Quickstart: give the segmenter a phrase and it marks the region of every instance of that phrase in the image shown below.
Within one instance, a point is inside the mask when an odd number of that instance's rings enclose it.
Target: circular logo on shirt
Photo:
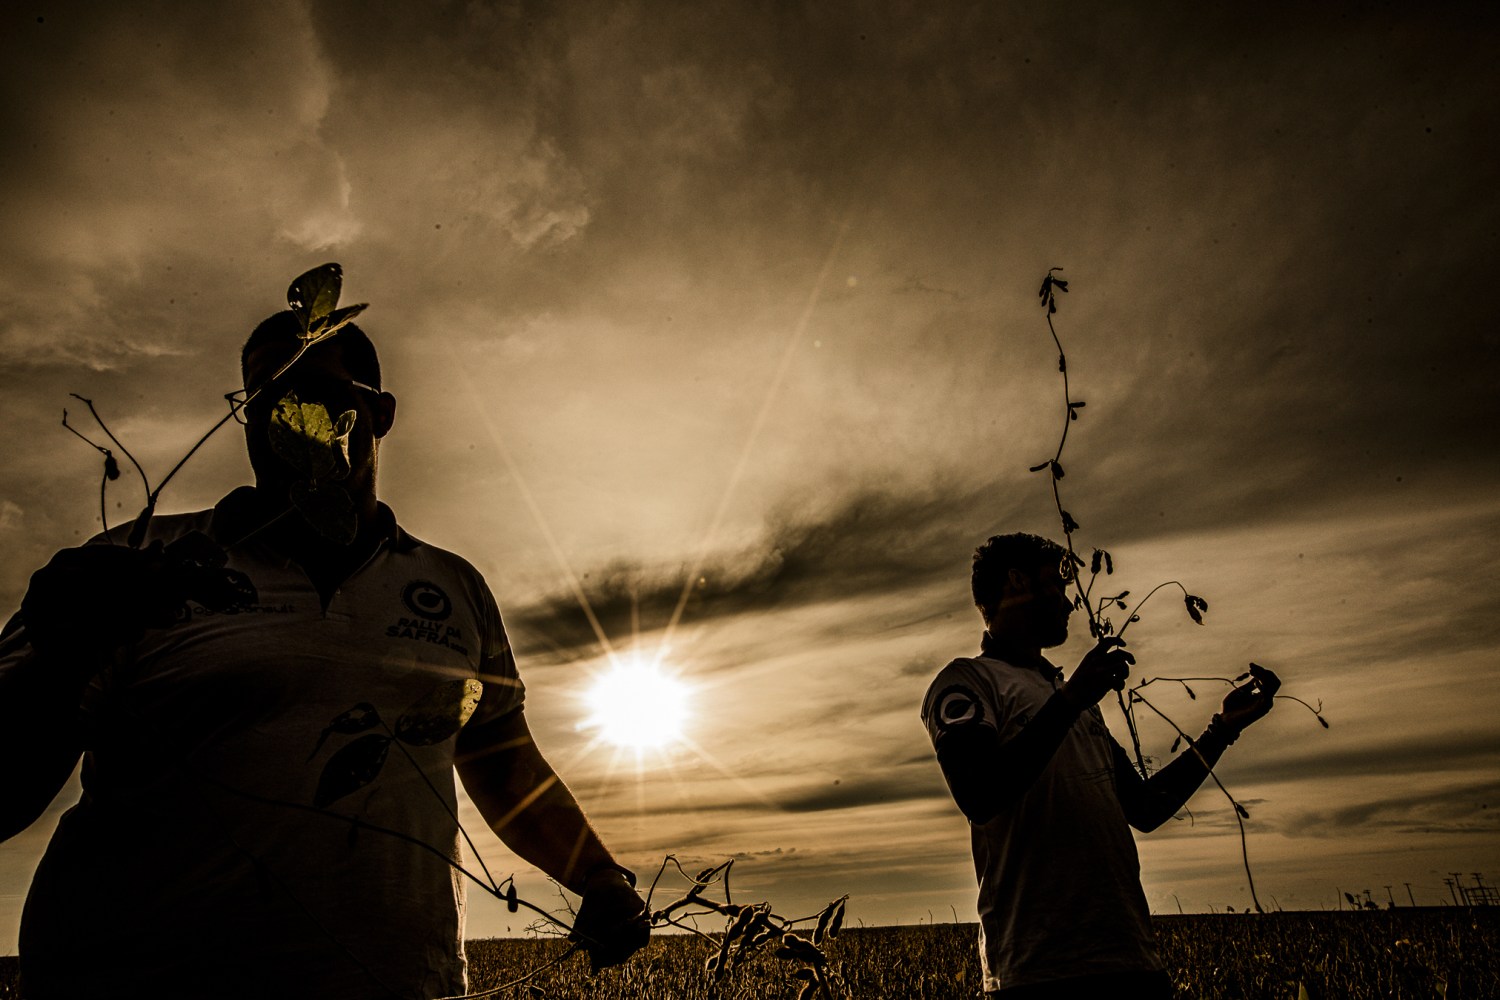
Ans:
[[[407,584],[402,593],[403,603],[413,614],[421,618],[433,621],[441,621],[447,619],[452,612],[452,603],[448,596],[442,589],[432,582],[423,580],[416,580]]]
[[[935,700],[935,718],[938,726],[943,729],[965,724],[981,722],[984,718],[983,706],[974,692],[963,686],[956,685],[944,689]]]

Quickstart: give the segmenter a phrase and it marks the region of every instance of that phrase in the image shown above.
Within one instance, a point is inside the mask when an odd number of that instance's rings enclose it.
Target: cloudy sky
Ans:
[[[1051,456],[1063,423],[1062,386],[1036,286],[1052,266],[1073,282],[1056,318],[1083,413],[1067,440],[1063,493],[1084,545],[1111,549],[1121,588],[1179,579],[1212,605],[1201,629],[1165,594],[1130,632],[1142,676],[1235,675],[1251,658],[1281,672],[1287,693],[1324,706],[1330,730],[1289,701],[1231,750],[1219,775],[1250,809],[1250,858],[1266,905],[1331,907],[1339,888],[1439,903],[1448,871],[1500,873],[1500,665],[1497,661],[1497,332],[1488,284],[1498,240],[1496,18],[1473,9],[1367,5],[1252,14],[1219,5],[448,3],[81,4],[9,5],[0,39],[6,207],[0,218],[0,606],[16,608],[31,570],[98,529],[97,456],[59,425],[70,392],[88,396],[156,478],[219,416],[243,338],[303,269],[339,260],[401,409],[381,456],[381,493],[413,533],[471,558],[496,590],[519,654],[538,739],[625,860],[648,872],[669,852],[704,865],[734,856],[737,891],[798,915],[849,892],[851,923],[973,919],[966,825],[949,801],[916,712],[931,675],[979,639],[966,582],[972,547],[997,530],[1058,531],[1046,478],[1026,468]],[[1208,790],[1182,821],[1140,840],[1147,897],[1159,913],[1249,905],[1232,813]],[[578,727],[608,650],[659,655],[693,692],[685,738],[662,751],[615,752]],[[241,439],[224,432],[167,489],[165,509],[196,510],[249,477]],[[33,829],[0,847],[0,948],[9,947],[32,868],[74,785]],[[1208,719],[1212,683],[1194,701],[1154,686],[1153,701],[1192,733]],[[109,493],[113,520],[138,510],[140,480],[129,473]],[[521,930],[475,896],[471,936]],[[1146,724],[1146,752],[1165,755],[1172,731]],[[1077,635],[1055,658],[1071,668],[1088,644]],[[518,865],[491,839],[491,868]]]

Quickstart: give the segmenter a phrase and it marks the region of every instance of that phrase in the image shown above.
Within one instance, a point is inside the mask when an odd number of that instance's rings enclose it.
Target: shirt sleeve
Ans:
[[[480,702],[470,721],[470,725],[482,725],[511,713],[523,705],[525,692],[497,604],[489,588],[481,582],[482,604],[482,632],[479,681],[484,685]]]
[[[980,727],[998,731],[1004,722],[991,694],[991,685],[986,683],[973,659],[955,659],[941,670],[930,686],[924,700],[921,715],[934,746],[950,731]]]

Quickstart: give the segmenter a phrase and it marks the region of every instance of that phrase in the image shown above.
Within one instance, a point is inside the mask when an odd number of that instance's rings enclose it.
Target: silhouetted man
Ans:
[[[238,488],[209,511],[154,517],[142,551],[115,542],[62,551],[38,574],[0,642],[1,837],[13,836],[41,814],[83,755],[83,797],[60,821],[28,894],[21,930],[22,977],[28,997],[224,996],[350,998],[427,998],[466,992],[462,939],[464,905],[454,769],[491,828],[518,854],[582,897],[575,930],[598,964],[616,964],[645,943],[649,926],[631,874],[618,865],[531,739],[515,664],[491,591],[467,561],[409,535],[376,497],[377,444],[392,429],[396,408],[369,340],[351,323],[272,380],[299,348],[300,322],[281,312],[257,327],[241,354],[244,386],[261,391],[241,410],[256,486]],[[296,431],[316,403],[346,432],[347,469],[339,470],[334,439]]]
[[[1258,667],[1249,683],[1231,692],[1196,744],[1144,781],[1107,729],[1096,703],[1110,690],[1122,690],[1134,659],[1118,638],[1103,638],[1066,679],[1040,652],[1065,642],[1073,603],[1067,593],[1073,567],[1063,547],[1027,533],[994,536],[975,552],[972,593],[986,626],[979,657],[955,659],[939,672],[925,696],[922,713],[953,798],[970,822],[971,844],[978,878],[981,955],[986,992],[1002,998],[1171,998],[1172,986],[1156,951],[1130,826],[1148,833],[1177,812],[1244,728],[1270,711],[1279,680]]]

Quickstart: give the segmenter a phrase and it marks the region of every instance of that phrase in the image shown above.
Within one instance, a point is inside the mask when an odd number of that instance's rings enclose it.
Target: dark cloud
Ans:
[[[1447,834],[1475,834],[1493,838],[1500,830],[1500,780],[1469,781],[1459,787],[1372,799],[1340,807],[1299,811],[1280,825],[1282,832],[1292,836],[1341,836],[1353,830],[1390,835]]]
[[[931,487],[907,494],[869,490],[804,505],[790,505],[768,518],[765,541],[753,552],[721,557],[700,569],[698,583],[689,590],[684,613],[693,621],[915,590],[938,580],[952,580],[965,588],[971,550],[984,537],[975,530],[986,519],[978,513],[991,499],[981,492],[956,490],[950,494]],[[629,635],[633,619],[647,629],[665,626],[683,593],[684,568],[615,563],[584,574],[581,584],[589,605],[608,636]],[[537,602],[508,610],[507,619],[522,644],[533,638],[558,655],[594,647],[597,641],[587,618],[572,593],[560,592]],[[909,618],[885,627],[904,628],[916,623]],[[946,617],[948,610],[918,620]]]
[[[884,805],[914,800],[947,800],[948,794],[939,778],[934,778],[935,766],[924,771],[914,768],[878,777],[841,781],[777,796],[776,807],[789,812],[810,812],[859,808]]]
[[[1441,772],[1495,770],[1500,764],[1500,734],[1492,730],[1471,729],[1396,736],[1379,743],[1330,751],[1280,755],[1257,759],[1253,773],[1258,781],[1309,781],[1320,782],[1342,778],[1388,775],[1430,775]]]

